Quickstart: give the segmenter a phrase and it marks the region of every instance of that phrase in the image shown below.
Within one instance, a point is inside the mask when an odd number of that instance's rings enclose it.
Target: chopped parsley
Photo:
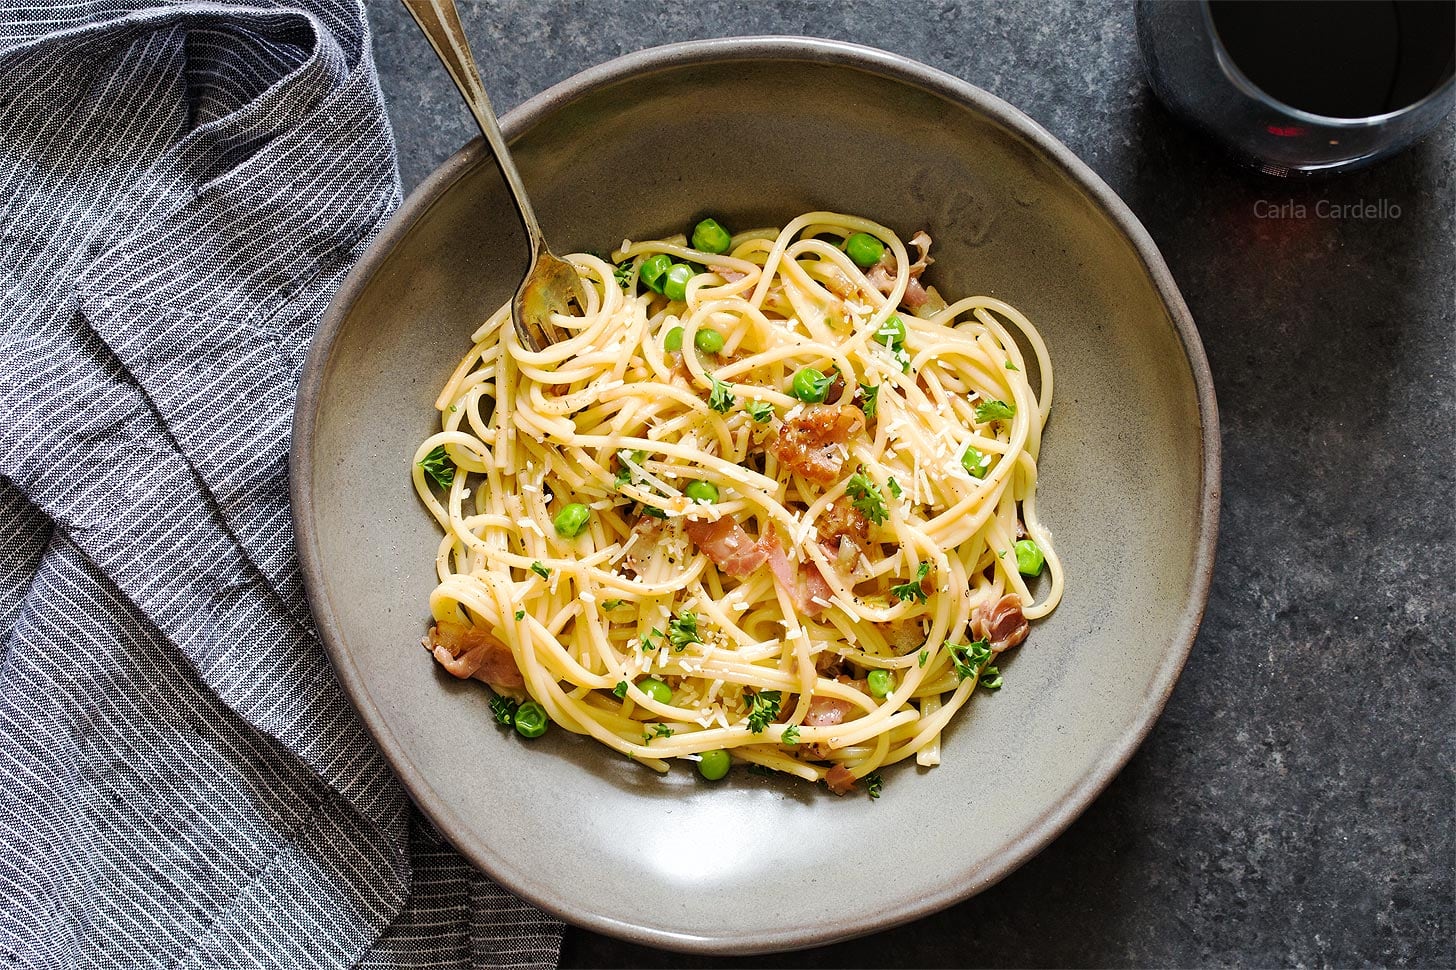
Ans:
[[[525,611],[522,609],[517,609],[514,614],[514,618],[516,621],[520,621],[524,619],[525,615]]]
[[[1013,371],[1019,371],[1019,369],[1011,360],[1007,360],[1004,365],[1006,369]]]
[[[719,413],[725,413],[732,409],[736,402],[736,398],[732,390],[733,385],[719,381],[716,377],[712,378],[713,385],[708,404],[711,409]]]
[[[785,729],[782,735],[782,743],[788,745],[797,745],[799,742],[799,727],[792,725]]]
[[[850,479],[846,486],[846,493],[851,497],[853,506],[876,524],[883,524],[888,516],[886,504],[878,488],[861,468]]]
[[[664,510],[648,505],[643,505],[641,509],[642,514],[659,519],[666,519],[667,514]]]
[[[635,265],[635,258],[630,258],[616,265],[613,275],[619,285],[622,289],[626,290],[631,288],[631,278]]]
[[[950,656],[956,673],[961,680],[976,676],[992,657],[988,640],[982,639],[963,644],[959,644],[949,640],[944,641],[944,645]]]
[[[909,373],[911,366],[911,359],[908,353],[903,346],[894,349],[892,355],[896,362],[900,364],[903,373]]]
[[[628,691],[629,685],[628,681],[624,680],[618,682],[613,690],[613,694],[620,699],[625,699]]]
[[[891,593],[901,601],[924,602],[929,598],[922,585],[923,581],[929,574],[932,564],[928,562],[922,562],[918,564],[914,578],[906,583],[896,585],[891,587]]]
[[[887,480],[887,486],[894,497],[899,498],[903,495],[903,490],[902,488],[894,477],[889,477]]]
[[[673,736],[674,730],[663,724],[657,724],[653,726],[652,734],[644,734],[644,740],[650,742],[652,739],[660,737],[667,738]]]
[[[1015,414],[1015,405],[999,400],[994,400],[977,404],[975,408],[975,416],[978,423],[984,423],[995,420],[1012,418]]]
[[[645,653],[654,650],[658,645],[651,642],[654,636],[660,639],[665,635],[658,628],[654,627],[643,638],[641,642],[641,651]]]
[[[877,772],[868,775],[865,779],[868,794],[871,799],[877,799],[881,797],[883,782],[881,775]]]
[[[979,686],[989,691],[995,691],[1000,689],[1003,685],[1003,680],[998,667],[993,665],[988,665],[983,668],[978,685]]]
[[[924,667],[928,659],[928,650],[922,649],[918,655],[918,666],[922,668]]]
[[[604,610],[611,611],[621,606],[623,601],[619,599],[610,599],[602,602],[602,607]]]
[[[752,733],[761,733],[768,724],[778,716],[782,694],[780,690],[756,692],[746,692],[745,697],[749,704],[748,725]]]
[[[490,702],[490,709],[496,721],[500,724],[507,727],[513,726],[515,714],[519,706],[518,702],[509,697],[502,695],[495,695]]]
[[[696,614],[690,611],[683,611],[680,615],[670,618],[668,622],[668,639],[675,652],[682,652],[689,644],[702,642],[698,632]]]
[[[766,401],[751,400],[745,405],[745,409],[754,421],[758,423],[766,423],[774,416],[774,406]]]
[[[543,565],[540,561],[533,561],[530,566],[530,571],[536,574],[544,580],[549,580],[551,575],[551,570]]]
[[[448,488],[453,483],[456,467],[449,457],[443,445],[438,445],[433,449],[418,463],[427,477],[434,481],[436,485],[442,488]]]
[[[878,384],[873,386],[860,383],[859,387],[862,395],[862,410],[866,418],[875,418],[877,411],[877,398],[880,388]]]

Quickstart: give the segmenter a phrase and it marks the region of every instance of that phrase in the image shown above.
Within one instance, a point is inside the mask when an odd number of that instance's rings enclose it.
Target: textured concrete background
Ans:
[[[779,958],[714,960],[663,953],[572,930],[563,957],[566,966],[1456,966],[1453,813],[1456,590],[1453,461],[1456,456],[1456,251],[1456,124],[1374,170],[1328,180],[1285,183],[1232,167],[1154,103],[1139,70],[1130,4],[836,2],[465,2],[461,3],[493,100],[501,113],[580,69],[650,45],[731,34],[803,34],[854,41],[906,55],[971,81],[1017,105],[1071,147],[1127,201],[1160,246],[1198,322],[1216,380],[1223,424],[1225,487],[1217,569],[1203,631],[1164,716],[1112,787],[1058,841],[991,891],[928,919],[854,942]],[[474,134],[466,111],[408,16],[390,0],[370,0],[378,63],[397,136],[406,191]],[[1398,219],[1319,218],[1319,201],[1399,205]],[[1255,210],[1302,203],[1306,217],[1259,219]],[[765,904],[786,887],[780,873],[765,882]]]

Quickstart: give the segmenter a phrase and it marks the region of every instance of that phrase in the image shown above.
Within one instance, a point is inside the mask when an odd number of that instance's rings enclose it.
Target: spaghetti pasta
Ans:
[[[907,245],[886,227],[852,216],[815,211],[779,229],[743,232],[710,249],[694,249],[684,237],[623,244],[611,263],[592,255],[572,255],[586,290],[582,316],[557,318],[570,338],[535,354],[517,342],[506,306],[489,316],[438,397],[443,427],[420,444],[413,466],[414,487],[442,528],[428,646],[454,674],[485,679],[498,693],[538,702],[553,721],[664,772],[670,761],[726,750],[735,760],[827,783],[838,792],[902,758],[938,764],[942,731],[979,685],[996,686],[995,654],[1022,641],[1029,621],[1052,611],[1063,593],[1063,568],[1036,509],[1037,458],[1054,391],[1050,359],[1036,328],[1011,306],[986,296],[947,303],[920,282],[931,240],[921,232]],[[1036,600],[1021,570],[1040,572],[1043,557],[1048,578]],[[1031,351],[1040,386],[1034,390],[1015,331]]]

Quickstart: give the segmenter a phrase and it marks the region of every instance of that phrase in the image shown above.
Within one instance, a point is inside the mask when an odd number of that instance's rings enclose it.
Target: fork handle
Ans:
[[[530,242],[532,263],[547,248],[535,214],[501,131],[464,33],[454,0],[402,0],[438,56],[469,107],[492,150],[510,191]]]

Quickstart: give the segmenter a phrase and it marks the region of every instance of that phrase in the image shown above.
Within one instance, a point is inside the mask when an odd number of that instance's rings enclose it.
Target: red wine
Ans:
[[[1423,99],[1451,78],[1456,67],[1456,0],[1305,0],[1301,2],[1265,2],[1261,0],[1210,0],[1209,9],[1217,36],[1240,73],[1273,99],[1309,113],[1336,118],[1364,118],[1398,110]]]

